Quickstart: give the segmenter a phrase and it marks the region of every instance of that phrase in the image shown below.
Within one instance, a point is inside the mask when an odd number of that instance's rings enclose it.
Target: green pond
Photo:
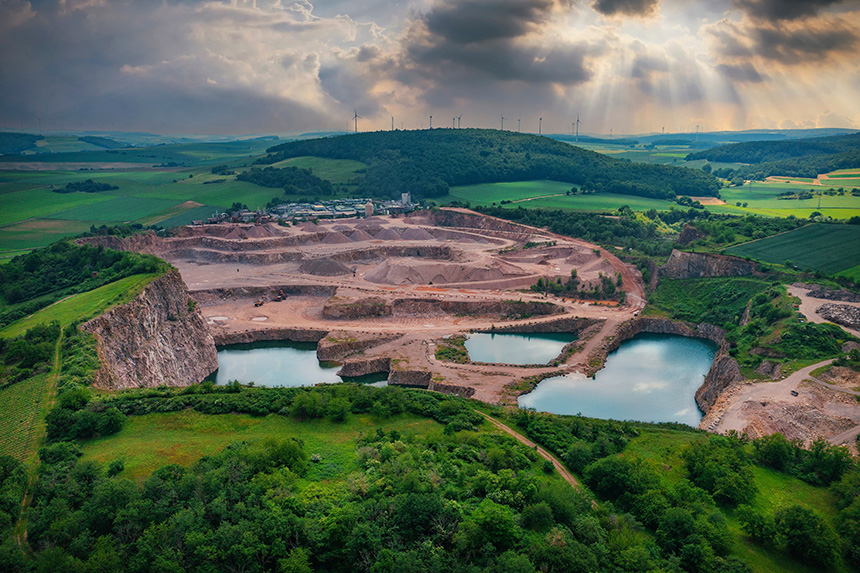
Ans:
[[[527,334],[499,333],[477,333],[469,335],[465,343],[470,359],[474,362],[518,364],[546,364],[558,356],[566,344],[576,340],[576,336],[568,333],[549,333]]]
[[[671,335],[641,334],[622,343],[619,348],[608,356],[605,367],[592,378],[574,374],[545,379],[530,393],[519,397],[519,406],[556,414],[577,414],[595,418],[652,422],[676,422],[696,426],[700,423],[702,415],[695,402],[694,395],[710,368],[717,350],[716,345],[707,340]]]
[[[331,362],[320,362],[316,355],[317,343],[302,343],[278,341],[269,341],[246,344],[236,344],[218,348],[218,370],[209,377],[217,384],[226,384],[234,379],[246,385],[251,382],[256,386],[274,387],[279,386],[287,387],[308,386],[323,383],[338,383],[344,380],[336,374],[341,365]],[[381,384],[387,379],[387,373],[348,379],[348,380],[364,383]]]

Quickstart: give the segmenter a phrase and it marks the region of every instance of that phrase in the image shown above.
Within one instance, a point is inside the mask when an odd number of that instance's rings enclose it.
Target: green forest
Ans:
[[[778,175],[809,178],[814,178],[821,174],[843,169],[848,169],[860,166],[860,132],[856,134],[784,141],[758,141],[726,145],[688,155],[687,161],[703,159],[723,163],[742,163],[751,165],[736,170],[722,169],[714,173],[728,179],[739,176],[749,179],[763,179],[770,176]]]
[[[261,164],[270,164],[294,157],[309,156],[360,161],[368,165],[365,176],[359,187],[359,194],[398,198],[401,192],[410,191],[416,199],[444,196],[451,186],[494,182],[548,179],[575,184],[586,190],[671,199],[678,195],[717,196],[720,188],[718,181],[704,171],[636,163],[616,159],[544,137],[527,134],[493,130],[469,129],[455,130],[437,130],[375,132],[285,143],[268,149],[269,156],[256,160]]]

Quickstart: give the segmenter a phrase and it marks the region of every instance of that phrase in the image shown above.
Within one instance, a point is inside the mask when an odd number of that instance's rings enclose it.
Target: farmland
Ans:
[[[23,458],[33,439],[38,432],[38,415],[43,403],[49,375],[40,374],[25,380],[0,389],[0,455],[10,455],[19,459]]]
[[[542,180],[532,181],[497,183],[453,187],[447,196],[441,202],[464,201],[476,206],[485,206],[504,201],[512,201],[505,207],[514,208],[518,207],[564,209],[579,211],[613,211],[626,204],[634,210],[646,210],[651,209],[668,210],[672,201],[606,193],[593,193],[577,195],[566,195],[572,188],[571,184],[562,182]]]
[[[860,263],[860,226],[848,225],[816,224],[806,226],[786,233],[743,244],[728,249],[728,254],[781,264],[789,260],[802,269],[810,269],[830,274],[836,274],[856,268]]]

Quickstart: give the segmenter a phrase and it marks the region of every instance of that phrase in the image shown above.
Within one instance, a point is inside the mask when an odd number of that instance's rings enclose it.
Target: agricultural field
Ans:
[[[860,226],[851,225],[813,224],[785,233],[736,246],[726,250],[728,254],[780,264],[790,261],[801,269],[810,269],[830,274],[838,274],[844,272],[856,273],[860,264]]]
[[[538,208],[565,209],[575,211],[613,211],[625,204],[635,210],[645,211],[653,208],[659,210],[668,210],[673,203],[669,201],[635,196],[604,193],[593,193],[578,195],[565,195],[572,187],[571,183],[542,180],[532,181],[483,184],[455,187],[440,201],[447,203],[454,201],[467,201],[472,205],[488,206],[503,201],[512,201],[502,206],[510,208]]]
[[[860,197],[850,195],[850,190],[843,195],[826,195],[829,186],[806,185],[768,181],[749,183],[741,187],[728,187],[720,191],[721,198],[727,205],[708,208],[715,212],[752,213],[768,216],[786,217],[792,215],[798,218],[807,218],[814,212],[837,219],[846,219],[860,214]],[[799,200],[786,200],[778,199],[779,194],[786,192],[799,193],[811,191],[815,194],[811,199]],[[737,207],[738,202],[747,203],[747,207]],[[835,188],[842,187],[850,189],[849,185],[836,185]]]
[[[75,321],[95,316],[104,312],[114,306],[130,301],[150,282],[159,276],[159,274],[141,274],[127,277],[87,292],[77,294],[64,299],[33,314],[0,329],[0,337],[11,338],[20,335],[37,324],[57,321],[63,326]]]
[[[38,424],[40,411],[44,402],[49,374],[41,374],[0,389],[0,455],[10,455],[18,459],[23,459],[33,439],[39,432]]]
[[[356,173],[367,168],[367,165],[358,161],[348,160],[330,159],[305,156],[307,157],[297,157],[289,159],[271,165],[278,168],[289,167],[295,167],[307,169],[311,169],[316,176],[330,181],[334,184],[348,184],[352,181],[357,178],[363,177],[363,173]]]

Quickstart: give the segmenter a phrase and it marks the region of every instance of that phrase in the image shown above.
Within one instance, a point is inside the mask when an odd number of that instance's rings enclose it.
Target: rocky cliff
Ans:
[[[215,331],[213,335],[215,344],[219,346],[233,344],[243,344],[264,341],[318,342],[328,334],[326,330],[295,328],[277,328],[237,331]]]
[[[84,330],[95,335],[98,342],[98,354],[102,365],[96,375],[94,385],[99,388],[122,389],[141,387],[156,387],[160,385],[184,386],[200,382],[218,367],[215,344],[202,315],[189,295],[185,284],[176,270],[153,280],[132,302],[116,307],[81,326]]]
[[[714,254],[692,253],[673,250],[666,264],[658,269],[658,276],[677,279],[684,279],[708,277],[734,277],[752,274],[755,269],[754,263],[735,257]]]

